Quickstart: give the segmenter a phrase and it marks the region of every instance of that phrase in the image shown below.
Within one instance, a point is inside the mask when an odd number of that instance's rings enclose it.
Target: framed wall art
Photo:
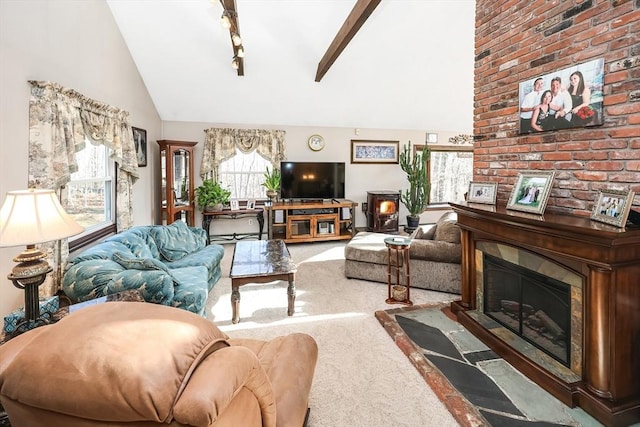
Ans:
[[[518,174],[516,182],[513,188],[507,205],[507,209],[517,210],[542,215],[545,209],[555,175],[555,171],[535,172],[522,172]]]
[[[626,223],[635,193],[631,191],[601,190],[599,193],[595,202],[590,219],[606,223],[623,228]]]
[[[497,188],[497,183],[485,182],[470,182],[468,191],[467,200],[469,203],[496,204]]]
[[[351,164],[362,163],[370,163],[374,164],[385,163],[399,163],[399,141],[379,141],[357,140],[351,140]]]
[[[599,125],[603,124],[604,57],[584,63],[572,65],[569,67],[538,76],[523,82],[519,86],[519,117],[520,121],[519,132],[523,134]]]
[[[139,167],[147,167],[147,134],[146,130],[134,127],[132,127],[133,138],[136,152],[137,161]]]

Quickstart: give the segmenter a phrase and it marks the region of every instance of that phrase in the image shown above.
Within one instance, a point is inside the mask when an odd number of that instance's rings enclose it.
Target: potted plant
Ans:
[[[417,228],[419,224],[419,216],[424,210],[426,206],[430,187],[427,177],[425,156],[428,156],[428,149],[426,145],[421,157],[417,152],[412,153],[411,144],[410,140],[408,145],[404,145],[403,150],[399,157],[400,165],[403,171],[407,174],[407,178],[409,182],[409,189],[405,190],[400,190],[400,199],[409,212],[407,216],[407,227],[406,231],[411,232]]]
[[[280,189],[281,181],[281,175],[280,170],[274,167],[271,171],[268,166],[264,174],[265,180],[262,185],[267,189],[266,194],[272,202],[276,197]]]
[[[201,185],[195,189],[196,201],[202,211],[209,210],[217,211],[222,210],[223,206],[229,203],[229,198],[232,192],[223,188],[217,181],[209,179],[205,179]]]

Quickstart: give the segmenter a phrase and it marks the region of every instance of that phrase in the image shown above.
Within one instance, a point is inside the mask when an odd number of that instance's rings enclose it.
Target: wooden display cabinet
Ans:
[[[355,233],[354,219],[355,209],[358,204],[349,200],[341,200],[337,201],[317,202],[277,202],[269,206],[265,206],[268,217],[268,233],[269,239],[282,239],[287,243],[338,240],[347,240],[352,238]]]
[[[197,142],[168,140],[157,140],[160,147],[160,165],[162,185],[162,192],[161,207],[163,224],[170,224],[177,220],[185,221],[189,226],[194,226],[195,203],[194,198],[194,156],[193,151]]]

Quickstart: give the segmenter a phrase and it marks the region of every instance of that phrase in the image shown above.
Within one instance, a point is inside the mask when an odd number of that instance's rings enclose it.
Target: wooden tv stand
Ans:
[[[344,199],[335,199],[331,201],[318,201],[314,202],[304,201],[275,202],[271,206],[265,205],[267,215],[268,233],[268,239],[281,239],[288,243],[327,241],[336,240],[347,240],[352,238],[355,233],[355,209],[359,203]]]

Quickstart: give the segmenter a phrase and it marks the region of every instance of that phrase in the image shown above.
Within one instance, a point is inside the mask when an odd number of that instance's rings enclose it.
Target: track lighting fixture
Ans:
[[[236,46],[240,46],[242,43],[242,39],[237,32],[233,32],[231,37],[233,45]]]
[[[240,34],[239,23],[236,0],[218,0],[222,6],[223,12],[220,21],[223,27],[229,31],[229,36],[231,41],[233,53],[233,59],[231,63],[232,67],[236,70],[238,76],[244,76],[244,61],[243,59],[245,55],[242,38]]]
[[[220,23],[223,28],[228,29],[231,27],[231,22],[229,16],[229,12],[226,10],[224,10],[222,15],[220,19]]]

